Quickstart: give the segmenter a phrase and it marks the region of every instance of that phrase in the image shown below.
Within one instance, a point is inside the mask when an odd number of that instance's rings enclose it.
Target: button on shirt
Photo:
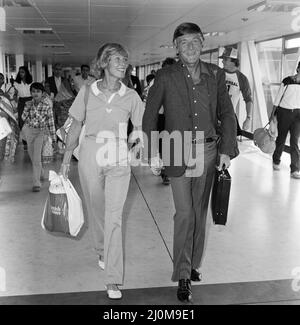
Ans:
[[[193,137],[197,136],[196,135],[196,131],[204,131],[204,138],[216,136],[214,125],[211,118],[210,107],[210,100],[207,79],[209,76],[207,71],[201,71],[200,76],[200,81],[198,84],[194,84],[193,80],[186,66],[182,65],[183,70],[188,88],[188,95],[189,93],[191,111],[189,116],[192,120],[192,129]]]
[[[144,110],[144,105],[137,93],[134,90],[127,87],[122,83],[120,89],[109,98],[106,97],[104,93],[100,91],[96,84],[99,80],[92,83],[88,89],[90,91],[86,108],[84,104],[85,87],[81,88],[72,105],[69,111],[70,116],[81,122],[85,121],[85,133],[87,137],[99,137],[109,138],[113,136],[116,138],[127,139],[127,125],[129,117],[135,127],[141,127]]]

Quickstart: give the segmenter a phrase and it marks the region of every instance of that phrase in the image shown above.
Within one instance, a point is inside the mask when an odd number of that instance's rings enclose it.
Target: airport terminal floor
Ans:
[[[154,176],[148,167],[136,167],[132,169],[130,188],[124,210],[124,233],[125,275],[122,300],[112,302],[107,298],[103,280],[103,275],[92,248],[90,229],[87,223],[77,239],[64,238],[45,232],[40,225],[44,204],[47,196],[48,182],[44,182],[41,192],[35,194],[31,190],[31,165],[27,154],[19,145],[16,164],[3,163],[0,189],[0,269],[5,270],[6,280],[5,291],[0,292],[0,305],[11,304],[82,304],[105,305],[113,304],[134,305],[172,305],[181,304],[176,297],[177,283],[171,282],[172,262],[172,243],[174,206],[170,186],[163,186],[160,177]],[[261,153],[251,140],[244,138],[239,144],[241,154],[232,163],[230,170],[232,180],[228,222],[226,226],[214,226],[209,212],[207,226],[206,248],[201,270],[203,279],[201,283],[193,283],[193,305],[218,304],[300,304],[300,211],[299,207],[300,189],[300,180],[292,179],[289,172],[289,155],[284,152],[281,171],[273,171],[271,156]],[[77,162],[73,160],[70,178],[77,190],[81,194],[77,170]],[[48,168],[58,170],[60,165],[61,155]]]

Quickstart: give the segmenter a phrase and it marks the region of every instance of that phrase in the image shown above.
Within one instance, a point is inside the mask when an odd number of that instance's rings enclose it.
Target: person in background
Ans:
[[[15,153],[19,138],[19,129],[17,119],[17,112],[15,106],[11,102],[10,97],[8,93],[0,93],[0,117],[4,117],[10,125],[12,132],[4,138],[0,140],[0,166],[4,158],[12,163],[15,161]],[[1,86],[2,79],[4,82],[4,76],[0,72],[0,88]],[[1,174],[1,165],[0,167],[0,176]]]
[[[63,71],[61,63],[56,63],[53,68],[53,76],[46,79],[45,84],[48,93],[50,89],[50,97],[53,101],[53,109],[54,115],[55,125],[57,129],[61,127],[64,123],[67,117],[68,111],[73,101],[75,96],[70,83],[67,78],[63,78]]]
[[[155,76],[156,75],[150,74],[146,76],[146,79],[147,85],[144,89],[143,91],[142,98],[143,102],[146,102],[148,94],[150,88],[153,84],[153,83]]]
[[[18,100],[18,104],[17,108],[18,112],[18,121],[20,130],[22,130],[24,124],[22,118],[23,111],[26,103],[32,99],[30,90],[30,86],[33,80],[33,79],[27,67],[22,65],[19,69],[16,79],[14,83],[14,88],[16,89]],[[27,145],[25,140],[24,139],[22,140],[23,144],[24,150],[27,151]]]
[[[44,95],[44,86],[40,83],[35,82],[31,84],[30,88],[32,99],[26,103],[22,117],[24,123],[24,127],[23,131],[28,145],[28,151],[33,167],[33,183],[32,192],[39,192],[41,187],[41,179],[43,176],[43,171],[41,157],[42,159],[42,149],[45,138],[50,134],[52,140],[52,144],[56,142],[55,126],[54,122],[53,111],[48,100]]]
[[[273,169],[278,172],[280,169],[281,156],[286,142],[287,134],[290,133],[290,158],[291,156],[290,173],[291,177],[295,179],[300,179],[300,152],[299,148],[300,128],[300,61],[297,66],[296,73],[295,75],[284,78],[274,102],[274,106],[276,106],[275,116],[277,117],[278,125],[278,135],[276,139],[276,148],[273,154]]]
[[[246,116],[241,129],[238,120],[236,115],[237,123],[237,136],[243,135],[242,130],[248,130],[251,125],[252,114],[253,108],[253,102],[250,85],[248,79],[244,74],[239,71],[239,64],[238,53],[237,49],[230,47],[225,47],[223,54],[219,58],[223,58],[223,64],[225,73],[226,83],[227,89],[231,99],[234,108],[235,114],[240,98],[241,93],[246,104]]]
[[[172,281],[178,281],[177,297],[181,301],[190,301],[192,297],[191,281],[201,281],[200,267],[204,249],[208,205],[216,164],[219,170],[230,167],[230,158],[237,156],[236,127],[236,121],[232,104],[226,88],[224,71],[215,65],[206,63],[200,60],[200,57],[204,39],[201,29],[198,25],[189,22],[180,24],[174,31],[173,41],[179,54],[179,61],[168,67],[161,69],[157,72],[153,86],[149,90],[143,121],[143,130],[150,143],[148,150],[144,150],[144,154],[148,154],[149,164],[154,174],[158,175],[162,167],[157,151],[157,139],[151,137],[153,131],[157,131],[158,113],[162,105],[164,106],[165,122],[165,130],[170,134],[174,132],[181,134],[182,144],[181,148],[175,145],[162,149],[170,152],[168,165],[165,165],[165,173],[170,177],[175,209],[173,243],[173,270]],[[218,121],[221,121],[221,137],[219,138],[216,132]],[[195,164],[184,158],[192,156],[195,152]],[[181,164],[174,157],[181,158]],[[202,149],[197,151],[200,143]]]
[[[81,74],[73,78],[75,91],[78,93],[80,89],[83,85],[88,85],[95,81],[95,78],[89,75],[90,73],[90,67],[91,66],[83,64],[85,65],[81,65]]]
[[[123,284],[123,278],[122,217],[123,209],[127,194],[130,180],[130,167],[127,160],[127,124],[130,117],[133,124],[134,129],[141,132],[142,118],[144,110],[144,106],[139,96],[134,90],[127,87],[122,83],[128,64],[128,53],[121,44],[113,43],[107,43],[100,47],[94,63],[94,75],[99,78],[89,86],[81,88],[69,112],[72,122],[67,136],[65,152],[60,172],[64,177],[68,177],[70,162],[73,151],[77,146],[83,123],[85,120],[85,136],[80,145],[78,169],[82,189],[93,232],[99,267],[104,271],[104,281],[109,299],[119,299],[123,296],[118,286]],[[105,159],[105,152],[108,152],[108,159]]]
[[[5,83],[5,78],[3,74],[1,72],[0,75],[0,94],[1,96],[5,96],[8,100],[12,101],[14,100],[16,95],[16,91],[13,85],[14,82],[14,80],[12,84],[9,84]]]
[[[140,97],[142,96],[142,90],[140,81],[138,77],[132,74],[133,68],[134,67],[130,64],[129,63],[126,74],[128,74],[130,77],[133,88],[134,88]]]

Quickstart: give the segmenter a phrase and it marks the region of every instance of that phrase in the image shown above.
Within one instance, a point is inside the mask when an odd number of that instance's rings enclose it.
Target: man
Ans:
[[[246,109],[247,115],[245,120],[241,129],[239,125],[237,117],[237,135],[243,135],[242,130],[248,130],[250,127],[252,115],[253,103],[249,82],[246,76],[238,70],[239,64],[238,53],[237,49],[231,47],[227,47],[219,58],[223,58],[223,64],[225,72],[226,84],[235,112],[236,113],[237,106],[240,98],[240,93],[242,93],[243,98],[246,104]]]
[[[90,69],[89,65],[85,65],[85,64],[81,66],[81,74],[73,78],[75,90],[78,93],[80,89],[83,85],[88,85],[95,81],[95,78],[89,75],[90,71]]]
[[[204,161],[202,174],[190,177],[199,166],[192,166],[184,161],[180,164],[176,163],[174,158],[179,147],[174,145],[169,148],[163,147],[163,161],[165,152],[170,149],[170,159],[169,164],[165,164],[165,172],[170,178],[176,212],[174,218],[173,261],[173,271],[172,280],[178,282],[177,298],[181,301],[188,301],[192,298],[191,281],[201,281],[201,275],[199,269],[204,247],[206,218],[210,193],[217,160],[217,146],[218,150],[218,168],[228,168],[230,164],[230,158],[236,156],[236,122],[232,105],[225,84],[225,72],[215,65],[202,62],[200,58],[204,38],[199,26],[193,23],[183,23],[175,29],[173,40],[179,55],[179,61],[158,71],[153,85],[150,89],[143,119],[143,129],[151,145],[147,150],[150,166],[154,173],[158,173],[162,167],[157,153],[158,139],[150,142],[152,131],[157,131],[158,113],[163,104],[165,117],[165,130],[170,133],[175,131],[181,135],[184,156],[188,155],[200,146],[204,149],[196,156],[196,160]],[[221,134],[218,145],[216,141],[218,137],[215,130],[220,120]]]
[[[290,133],[290,155],[291,159],[290,170],[290,176],[295,179],[300,179],[300,151],[299,147],[300,131],[300,61],[297,66],[296,74],[292,76],[289,76],[283,79],[279,90],[274,102],[274,104],[277,108],[275,112],[278,123],[278,136],[276,139],[276,148],[273,155],[273,169],[278,172],[280,169],[281,156],[286,142],[287,134]]]
[[[61,104],[65,98],[66,92],[69,100],[74,97],[74,93],[72,89],[71,85],[67,78],[62,77],[63,72],[61,63],[56,63],[53,67],[53,76],[46,79],[45,84],[45,88],[50,90],[50,98],[54,101],[53,110],[56,129],[57,128],[61,127],[63,123],[61,122],[62,109]],[[56,96],[59,94],[65,94],[62,96]]]

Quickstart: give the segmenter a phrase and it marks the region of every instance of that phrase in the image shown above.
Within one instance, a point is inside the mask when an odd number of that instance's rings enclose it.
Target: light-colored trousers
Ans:
[[[25,136],[28,148],[28,153],[30,158],[32,162],[33,170],[33,186],[41,186],[40,177],[41,179],[42,167],[42,151],[44,139],[46,132],[43,130],[28,127],[27,125],[24,125],[23,130],[24,136]]]
[[[123,258],[122,235],[122,216],[124,204],[126,199],[130,180],[130,166],[120,167],[121,166],[100,167],[96,160],[97,150],[102,146],[95,142],[95,139],[85,137],[82,142],[80,148],[78,165],[80,181],[84,196],[90,224],[92,228],[95,249],[98,255],[104,257],[105,268],[104,273],[104,280],[105,284],[114,284],[123,285]]]
[[[201,177],[186,177],[184,173],[181,177],[171,177],[171,185],[173,194],[173,198],[176,211],[174,218],[173,256],[173,270],[172,281],[179,281],[179,279],[190,279],[191,272],[192,268],[196,270],[200,266],[204,249],[207,211],[208,211],[208,205],[215,169],[217,153],[217,146],[215,142],[204,144],[204,169]]]

